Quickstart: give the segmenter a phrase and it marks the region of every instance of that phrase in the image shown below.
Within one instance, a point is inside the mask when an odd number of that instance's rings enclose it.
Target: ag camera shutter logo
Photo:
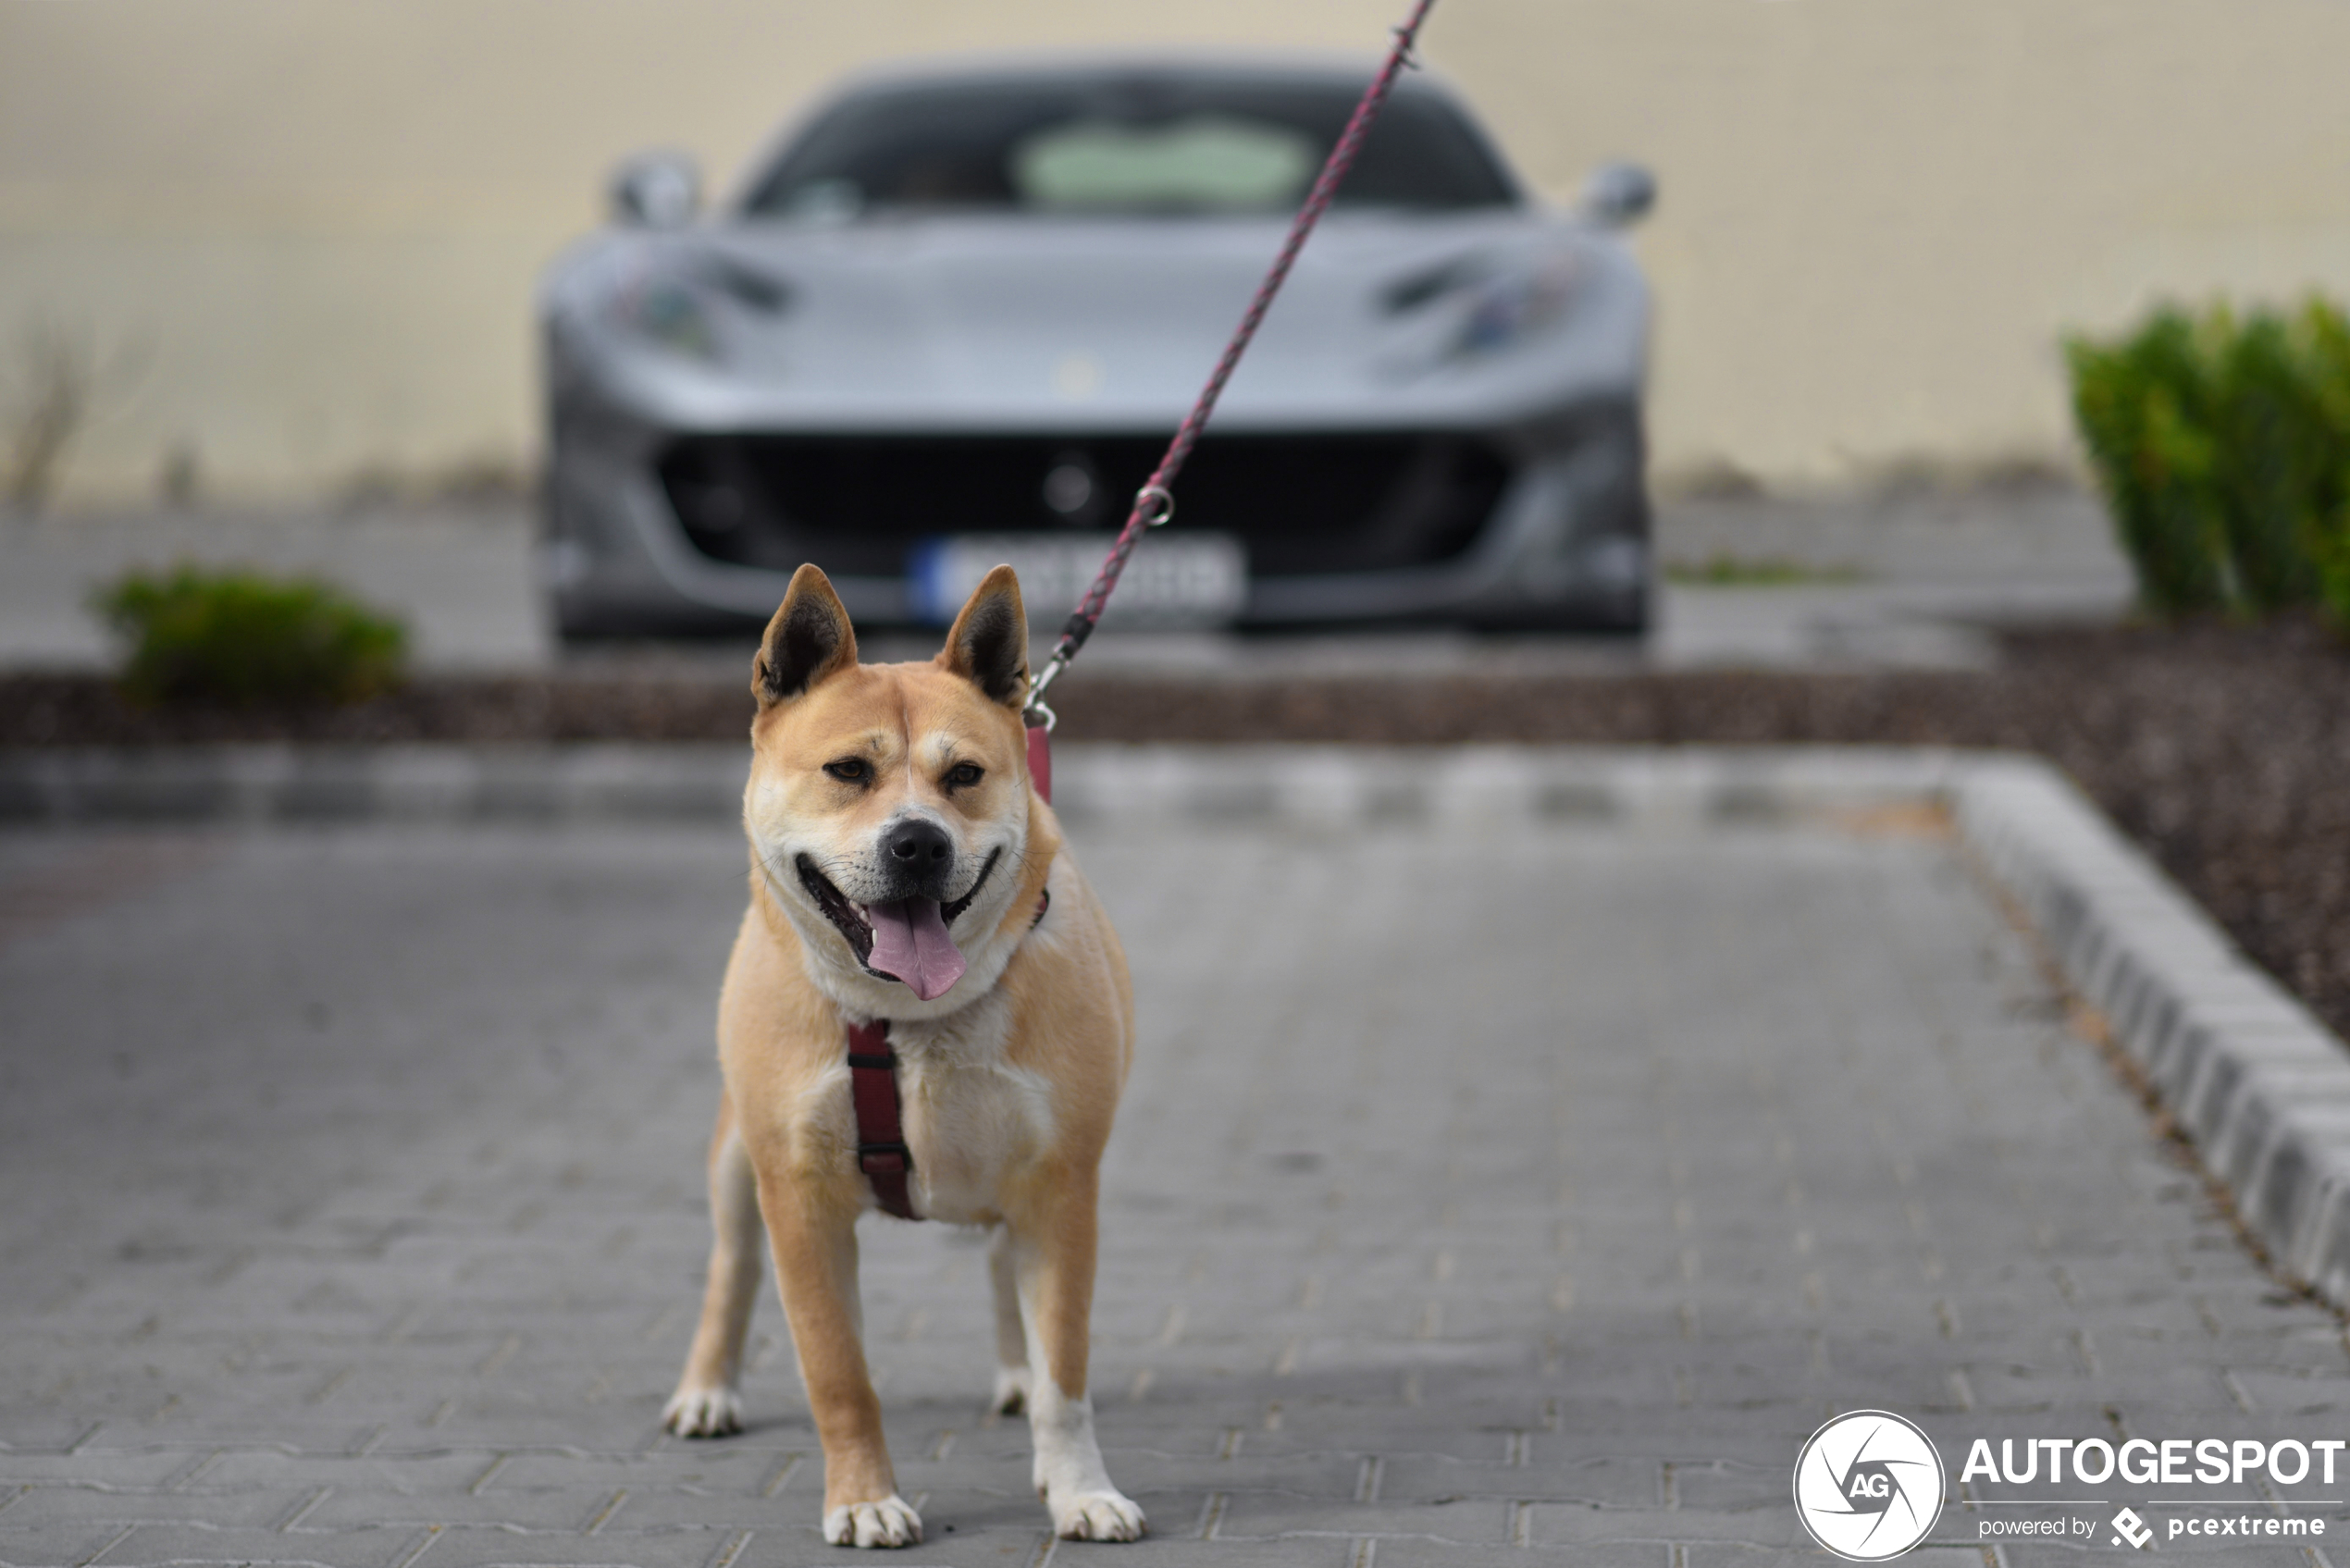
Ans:
[[[1793,1488],[1798,1514],[1812,1538],[1832,1554],[1851,1562],[1874,1562],[1896,1557],[1918,1544],[1930,1533],[1943,1507],[1945,1475],[1938,1454],[1923,1431],[1906,1419],[1886,1411],[1852,1411],[1827,1422],[1810,1438],[1797,1462]]]

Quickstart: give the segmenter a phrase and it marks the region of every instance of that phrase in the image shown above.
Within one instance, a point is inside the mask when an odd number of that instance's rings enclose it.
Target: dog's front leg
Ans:
[[[1047,1506],[1057,1534],[1066,1538],[1119,1541],[1138,1539],[1146,1525],[1142,1511],[1112,1485],[1100,1454],[1087,1388],[1090,1312],[1096,1251],[1096,1179],[1091,1170],[1050,1185],[1034,1211],[1013,1219],[1009,1228],[1009,1246],[1028,1343],[1029,1385],[1026,1391],[1034,1449],[1033,1483]]]
[[[879,1401],[872,1385],[862,1348],[854,1207],[824,1204],[823,1195],[790,1179],[771,1180],[762,1176],[760,1192],[792,1339],[825,1460],[823,1534],[831,1544],[864,1547],[901,1547],[921,1540],[921,1521],[913,1507],[897,1495],[883,1430]]]

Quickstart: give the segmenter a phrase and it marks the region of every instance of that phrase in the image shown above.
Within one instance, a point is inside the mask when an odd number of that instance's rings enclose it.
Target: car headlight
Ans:
[[[719,252],[705,251],[616,256],[585,271],[575,294],[604,325],[638,342],[699,364],[719,364],[747,330],[754,333],[791,311],[797,294],[792,283],[742,259]]]
[[[714,364],[720,358],[720,341],[714,310],[697,286],[677,278],[650,271],[625,283],[608,298],[604,312],[612,324],[644,342],[684,358]]]
[[[1384,290],[1379,301],[1388,315],[1401,318],[1401,351],[1388,357],[1393,369],[1409,373],[1484,359],[1511,351],[1564,317],[1580,279],[1581,265],[1575,253],[1562,252],[1528,262],[1504,265],[1488,258],[1470,257],[1398,280]]]
[[[1573,292],[1578,269],[1572,255],[1563,253],[1527,270],[1511,272],[1488,279],[1468,290],[1451,339],[1449,358],[1470,358],[1503,352],[1556,321],[1564,313]]]

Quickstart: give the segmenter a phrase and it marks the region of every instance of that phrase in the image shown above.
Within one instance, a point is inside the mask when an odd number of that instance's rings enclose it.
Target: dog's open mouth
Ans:
[[[968,908],[992,872],[1002,850],[993,851],[968,892],[947,904],[920,896],[863,906],[849,899],[803,854],[796,858],[796,869],[804,887],[846,939],[861,966],[875,976],[902,982],[924,1002],[944,994],[966,970],[968,965],[946,928]]]

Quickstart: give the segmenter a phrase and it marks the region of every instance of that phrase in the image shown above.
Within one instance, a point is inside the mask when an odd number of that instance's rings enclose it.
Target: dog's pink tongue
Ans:
[[[966,961],[949,936],[936,901],[918,897],[871,906],[868,910],[874,935],[868,967],[898,979],[925,1002],[944,994],[966,970]]]

